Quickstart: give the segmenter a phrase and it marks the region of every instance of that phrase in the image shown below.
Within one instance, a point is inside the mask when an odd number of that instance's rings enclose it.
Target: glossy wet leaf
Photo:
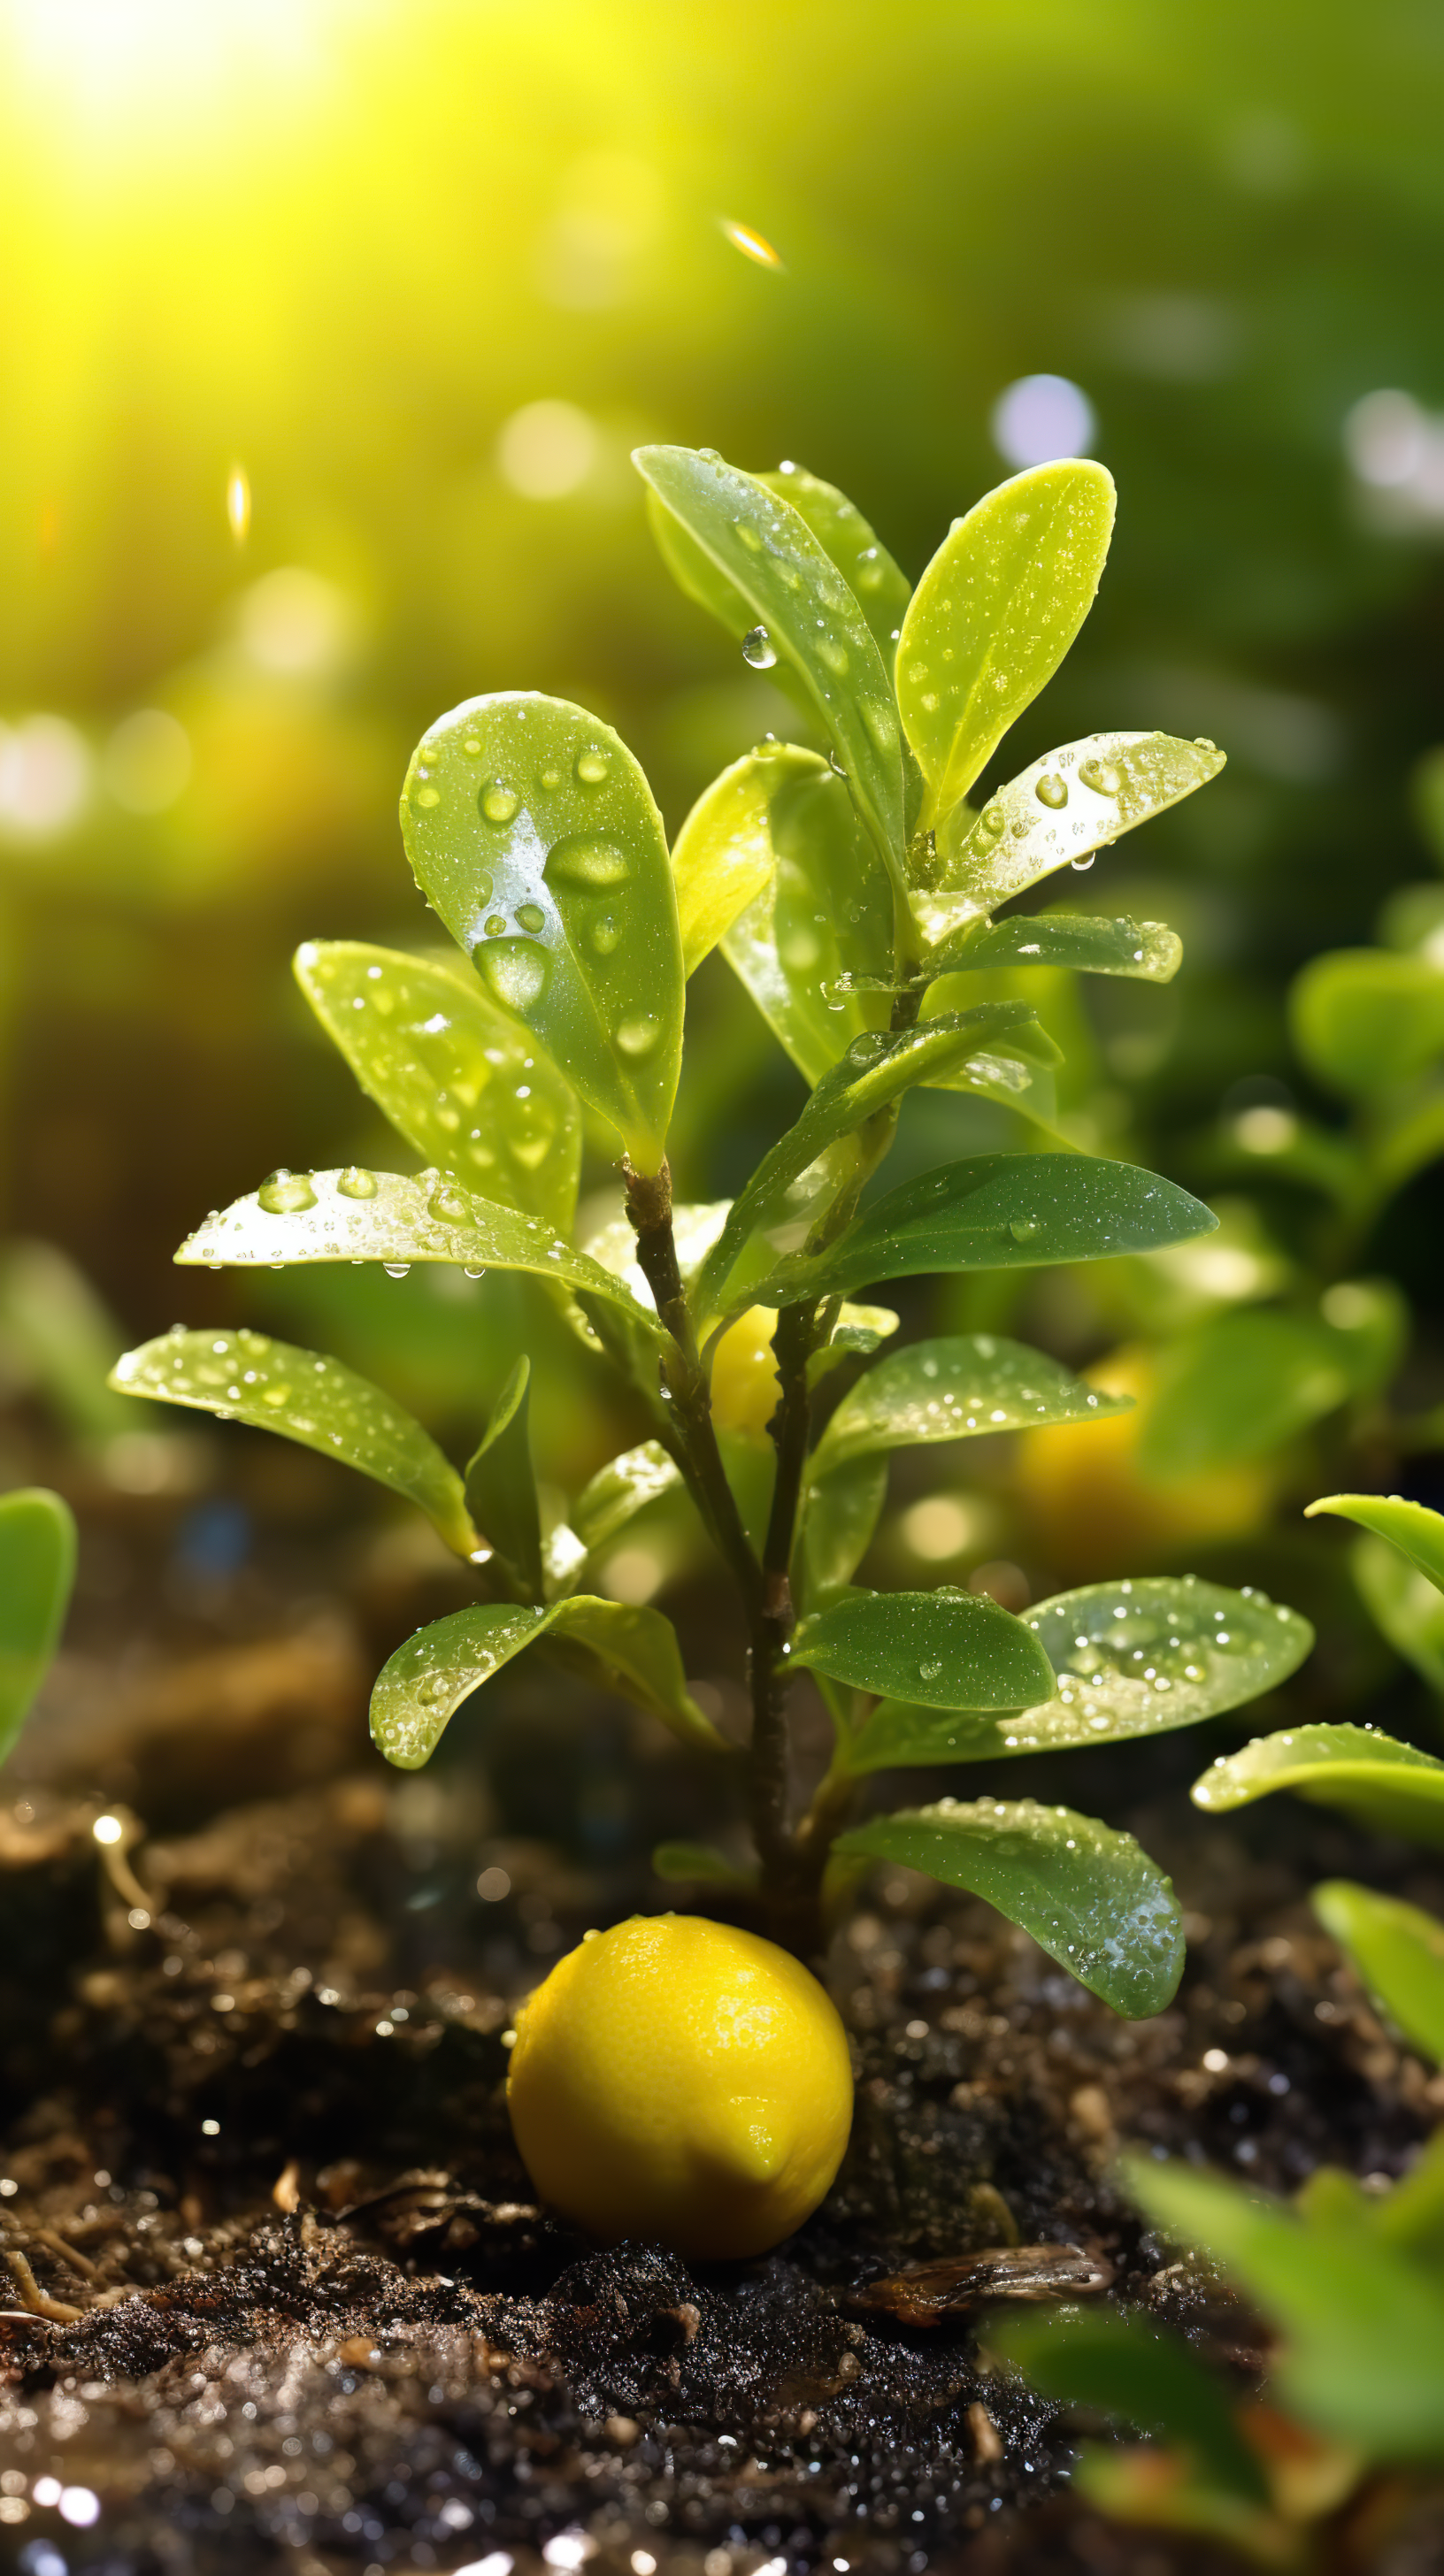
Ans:
[[[782,780],[808,777],[827,766],[810,753],[780,745],[775,751],[748,754],[727,767],[694,804],[675,838],[672,861],[685,973],[689,977],[729,930],[738,916],[770,886],[776,864],[771,812]]]
[[[0,1762],[12,1751],[59,1644],[74,1581],[77,1535],[72,1511],[60,1496],[45,1488],[23,1488],[0,1497]]]
[[[654,1338],[662,1328],[613,1274],[563,1240],[541,1221],[472,1194],[436,1171],[415,1176],[331,1170],[292,1177],[249,1194],[206,1221],[181,1247],[175,1259],[184,1266],[238,1267],[326,1262],[377,1261],[398,1270],[419,1262],[457,1263],[475,1273],[491,1267],[532,1272],[563,1287],[618,1303]]]
[[[1028,1932],[1049,1955],[1124,2017],[1139,2018],[1164,2010],[1177,1987],[1185,1956],[1181,1920],[1171,1883],[1132,1837],[1062,1807],[988,1799],[966,1804],[945,1799],[931,1806],[877,1818],[841,1836],[834,1848],[841,1857],[869,1857],[904,1866],[980,1896]]]
[[[932,1592],[852,1593],[802,1620],[794,1634],[791,1661],[855,1688],[909,1696],[935,1709],[1019,1708],[1051,1690],[1053,1674],[1044,1651],[1028,1628],[987,1596],[944,1587]]]
[[[891,666],[895,641],[911,596],[910,583],[855,505],[837,488],[800,465],[789,464],[755,478],[790,503],[806,523],[854,595],[878,645],[885,669]]]
[[[465,1487],[468,1506],[489,1542],[527,1596],[535,1602],[543,1598],[543,1556],[541,1518],[528,1431],[530,1360],[524,1355],[518,1359],[499,1392],[487,1429],[467,1468]]]
[[[1085,860],[1120,836],[1174,805],[1216,776],[1226,763],[1218,749],[1156,733],[1124,732],[1093,735],[1055,749],[1035,761],[993,795],[930,891],[915,895],[912,907],[925,937],[950,948],[952,935],[1059,868]]]
[[[641,768],[615,732],[576,706],[535,693],[516,692],[468,700],[432,725],[412,758],[401,801],[403,838],[416,879],[498,1005],[539,1039],[573,1090],[617,1130],[638,1169],[654,1172],[660,1163],[680,1066],[684,984],[676,904],[662,821]]]
[[[1126,2168],[1129,2189],[1153,2223],[1180,2244],[1203,2248],[1285,2339],[1272,2375],[1283,2402],[1316,2429],[1379,2459],[1435,2458],[1444,2444],[1444,2302],[1438,2281],[1409,2251],[1391,2247],[1383,2222],[1388,2199],[1373,2205],[1348,2177],[1321,2167],[1292,2206],[1180,2162],[1131,2157]]]
[[[417,1632],[391,1656],[377,1680],[371,1699],[371,1734],[383,1755],[400,1768],[418,1768],[428,1760],[455,1709],[515,1655],[544,1638],[572,1661],[658,1718],[685,1742],[712,1750],[725,1749],[723,1740],[686,1692],[674,1630],[658,1611],[580,1595],[543,1607],[479,1604],[446,1617]]]
[[[607,1546],[624,1529],[637,1512],[664,1495],[678,1491],[683,1483],[680,1471],[661,1443],[651,1440],[614,1458],[592,1478],[573,1506],[572,1527],[589,1553]]]
[[[1444,1924],[1418,1907],[1345,1880],[1333,1880],[1313,1888],[1311,1902],[1324,1928],[1343,1950],[1370,1994],[1409,2043],[1439,2064],[1444,2062]]]
[[[849,1584],[876,1532],[887,1494],[887,1459],[882,1453],[856,1456],[809,1481],[794,1551],[793,1586],[798,1606],[817,1610]]]
[[[662,502],[747,603],[779,659],[786,659],[806,687],[841,762],[854,803],[879,852],[900,868],[905,835],[901,738],[887,669],[857,599],[804,518],[787,500],[738,469],[685,448],[658,446],[635,451],[637,468]]]
[[[1145,1474],[1173,1480],[1274,1451],[1354,1397],[1375,1391],[1394,1371],[1406,1340],[1407,1320],[1397,1293],[1387,1286],[1361,1283],[1330,1293],[1335,1303],[1347,1294],[1348,1325],[1331,1323],[1325,1312],[1301,1313],[1247,1308],[1216,1315],[1177,1338],[1163,1356],[1157,1393],[1140,1443],[1140,1464]]]
[[[849,1748],[849,1767],[861,1771],[947,1761],[1008,1758],[1176,1730],[1245,1704],[1285,1680],[1311,1650],[1314,1636],[1308,1622],[1255,1590],[1237,1592],[1187,1576],[1167,1576],[1091,1585],[1055,1596],[1022,1614],[1058,1678],[1048,1698],[997,1720],[983,1715],[942,1720],[926,1707],[885,1700],[865,1721]]]
[[[1305,1508],[1305,1518],[1325,1513],[1352,1521],[1390,1543],[1433,1586],[1444,1594],[1444,1516],[1420,1503],[1395,1495],[1371,1495],[1343,1493],[1320,1498]]]
[[[924,1173],[872,1203],[851,1229],[822,1255],[791,1261],[754,1289],[758,1301],[777,1304],[918,1273],[1039,1265],[1142,1251],[1214,1230],[1217,1221],[1207,1207],[1172,1182],[1131,1165],[1074,1154],[986,1155]]]
[[[1195,2456],[1208,2475],[1235,2495],[1264,2504],[1269,2490],[1259,2460],[1237,2428],[1229,2383],[1195,2354],[1179,2335],[1160,2329],[1144,2317],[1108,2311],[1074,2312],[993,2320],[987,2331],[988,2345],[1021,2372],[1039,2392],[1061,2405],[1109,2415],[1141,2432],[1167,2439]]]
[[[748,1240],[760,1231],[767,1236],[750,1265],[756,1271],[803,1240],[821,1206],[806,1182],[800,1194],[796,1186],[827,1152],[885,1111],[911,1087],[940,1079],[980,1055],[990,1044],[1030,1046],[1045,1061],[1057,1051],[1025,1003],[1000,1003],[939,1017],[897,1033],[871,1032],[854,1037],[841,1061],[823,1075],[798,1119],[764,1157],[731,1207],[725,1227],[697,1277],[696,1312],[704,1319],[724,1309]],[[839,1181],[851,1171],[844,1160],[838,1164]]]
[[[833,1414],[814,1452],[814,1470],[820,1472],[863,1452],[939,1442],[1050,1423],[1096,1420],[1130,1409],[1130,1399],[1102,1394],[1056,1361],[1017,1342],[996,1335],[962,1335],[930,1339],[887,1354],[853,1388]]]
[[[726,775],[738,782],[731,828],[769,834],[775,863],[760,892],[736,917],[720,943],[730,965],[809,1084],[817,1081],[863,1031],[887,1028],[891,995],[868,989],[865,980],[894,955],[893,901],[887,875],[855,814],[842,781],[816,755],[781,747],[749,755]],[[683,835],[690,870],[708,864],[705,852],[692,851],[690,818]]]
[[[174,1329],[121,1357],[109,1382],[121,1392],[207,1412],[276,1432],[369,1476],[421,1508],[457,1554],[473,1558],[483,1545],[468,1512],[461,1477],[423,1427],[380,1388],[334,1359],[254,1331]]]
[[[1368,1097],[1421,1074],[1444,1053],[1444,969],[1424,955],[1367,949],[1330,951],[1311,960],[1294,979],[1289,992],[1289,1013],[1294,1042],[1306,1066],[1327,1086],[1346,1095]]]
[[[1278,1790],[1288,1790],[1315,1803],[1343,1809],[1377,1830],[1437,1846],[1444,1845],[1444,1762],[1367,1727],[1318,1723],[1255,1739],[1236,1754],[1221,1757],[1192,1785],[1192,1800],[1210,1813],[1228,1812]]]
[[[581,1123],[576,1096],[528,1031],[491,1001],[474,970],[461,961],[415,957],[360,942],[306,942],[293,962],[300,987],[362,1087],[424,1161],[451,1173],[477,1194],[542,1217],[559,1232],[569,1232],[575,1214],[581,1145]]]
[[[1032,468],[985,495],[951,531],[923,573],[908,609],[896,650],[897,695],[905,729],[928,786],[924,825],[948,814],[979,776],[1005,732],[1053,676],[1092,605],[1108,550],[1115,508],[1114,485],[1106,469],[1091,460],[1064,460]]]
[[[1057,912],[1042,912],[978,926],[969,924],[951,940],[946,939],[928,955],[930,971],[990,970],[998,967],[1035,965],[1166,983],[1172,979],[1182,961],[1182,941],[1167,925],[1124,917],[1092,918]]]
[[[1351,1569],[1357,1589],[1372,1619],[1395,1652],[1412,1664],[1432,1689],[1444,1696],[1444,1599],[1432,1579],[1402,1557],[1394,1545],[1370,1533],[1361,1536],[1351,1551]]]
[[[895,1310],[874,1306],[846,1303],[839,1309],[837,1322],[829,1340],[809,1357],[806,1374],[809,1391],[813,1391],[834,1369],[847,1359],[870,1356],[887,1339],[897,1331],[900,1319]]]

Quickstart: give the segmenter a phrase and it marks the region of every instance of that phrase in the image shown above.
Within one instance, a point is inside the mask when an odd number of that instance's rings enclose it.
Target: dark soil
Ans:
[[[549,1745],[571,1858],[491,1802],[465,1742],[438,1781],[362,1767],[364,1680],[382,1630],[446,1607],[414,1572],[389,1595],[372,1565],[362,1635],[330,1598],[159,1627],[143,1670],[115,1666],[104,1618],[85,1626],[0,1807],[0,2259],[0,2561],[33,2576],[399,2576],[485,2565],[486,2576],[592,2567],[605,2576],[748,2576],[760,2568],[1027,2576],[1074,2568],[1152,2576],[1233,2566],[1210,2548],[1104,2524],[1067,2491],[1076,2431],[988,2359],[985,2310],[907,2327],[850,2295],[899,2267],[1005,2245],[1074,2245],[1115,2268],[1114,2296],[1179,2325],[1245,2388],[1265,2363],[1256,2322],[1139,2226],[1110,2179],[1120,2143],[1213,2163],[1286,2191],[1324,2160],[1392,2179],[1444,2109],[1444,2085],[1384,2033],[1305,1903],[1316,1878],[1346,1869],[1444,1906],[1439,1873],[1283,1801],[1236,1831],[1197,1823],[1169,1775],[1134,1825],[1175,1874],[1188,1911],[1189,1967],[1177,2004],[1150,2022],[1124,2025],[985,1907],[887,1872],[832,1952],[831,1983],[857,2042],[858,2110],[847,2163],[822,2210],[768,2259],[695,2270],[654,2244],[598,2253],[533,2206],[505,2121],[505,2034],[516,1999],[588,1923],[667,1902],[597,1790],[627,1742],[616,1709],[583,1709],[550,1739],[551,1680],[518,1681],[495,1743],[494,1780]],[[1372,2560],[1384,2576],[1444,2567],[1438,2524],[1418,2517]],[[643,1799],[666,1809],[682,1775],[638,1737]],[[247,1774],[291,1783],[269,1803],[230,1803]],[[120,1842],[96,1841],[99,1814],[120,1815]]]

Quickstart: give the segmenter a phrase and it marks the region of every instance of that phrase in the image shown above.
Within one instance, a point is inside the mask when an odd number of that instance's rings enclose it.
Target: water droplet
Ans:
[[[1123,774],[1113,762],[1102,759],[1090,758],[1080,764],[1078,774],[1081,783],[1096,793],[1115,798],[1121,791],[1124,781]]]
[[[422,1681],[418,1687],[416,1695],[419,1701],[426,1706],[435,1706],[447,1698],[447,1685],[440,1676],[433,1675]]]
[[[501,781],[491,781],[480,790],[479,805],[483,818],[492,825],[501,826],[513,821],[520,808],[521,798],[513,789]]]
[[[587,785],[598,785],[607,778],[610,768],[609,756],[599,749],[591,748],[579,754],[575,763],[575,775],[580,782]]]
[[[743,639],[741,649],[744,660],[754,669],[769,669],[775,666],[778,657],[765,625],[759,624],[750,630]]]
[[[930,1684],[942,1678],[944,1667],[942,1661],[930,1660],[918,1664],[918,1677],[921,1682]]]
[[[543,790],[554,791],[561,785],[561,772],[554,768],[549,768],[541,773],[540,783]]]
[[[289,1385],[283,1382],[274,1382],[261,1390],[261,1403],[272,1409],[279,1409],[288,1402],[291,1392]]]
[[[1034,792],[1039,801],[1054,811],[1067,805],[1068,793],[1066,783],[1057,773],[1045,773],[1037,780]]]
[[[377,1195],[379,1185],[375,1174],[362,1167],[351,1166],[345,1168],[338,1177],[337,1186],[338,1195],[354,1200],[369,1200]]]
[[[435,787],[428,785],[416,790],[411,801],[418,807],[424,809],[434,808],[440,801],[439,791]]]
[[[399,1264],[385,1263],[383,1267],[387,1276],[396,1279],[404,1278],[408,1273],[411,1265],[406,1263]]]
[[[519,925],[525,930],[532,933],[539,933],[546,925],[546,916],[541,906],[528,902],[517,906],[516,917]]]
[[[981,828],[990,838],[995,838],[1004,831],[1006,820],[1006,812],[1000,800],[995,800],[985,808],[980,818]]]
[[[627,1056],[639,1058],[649,1052],[655,1044],[660,1033],[660,1024],[654,1017],[640,1016],[619,1024],[614,1033],[617,1046]]]
[[[485,1270],[481,1267],[464,1266],[463,1271],[464,1278],[474,1282],[478,1281],[485,1276]]]
[[[483,749],[483,745],[480,739],[474,736],[469,736],[463,740],[462,748],[465,755],[469,757],[479,757]]]
[[[853,1039],[846,1050],[848,1060],[859,1065],[867,1065],[877,1060],[886,1050],[886,1039],[882,1034],[875,1032],[864,1032]]]
[[[632,865],[625,852],[612,842],[584,835],[574,835],[555,843],[548,857],[544,872],[548,884],[589,892],[608,890],[630,881]]]
[[[520,1013],[539,1000],[548,979],[549,962],[545,952],[530,939],[499,939],[472,954],[492,992],[504,1006]]]
[[[281,1166],[266,1179],[257,1192],[259,1206],[267,1213],[279,1215],[301,1212],[316,1206],[316,1195],[308,1176],[296,1174]]]
[[[1071,867],[1075,872],[1087,872],[1094,864],[1096,853],[1091,851],[1074,858],[1070,863]]]
[[[1021,1244],[1033,1240],[1040,1231],[1038,1220],[1032,1217],[1020,1216],[1009,1221],[1009,1232],[1013,1240]]]
[[[497,913],[487,917],[483,925],[486,938],[498,938],[506,928],[505,915]]]
[[[609,914],[601,916],[590,925],[588,936],[590,945],[599,955],[609,955],[616,947],[621,935],[620,926],[615,917]]]
[[[1215,752],[1217,748],[1216,743],[1210,739],[1205,737],[1194,738],[1194,747],[1209,753]]]
[[[475,888],[475,899],[479,905],[491,902],[493,894],[493,880],[490,874],[483,872],[477,880]]]
[[[834,639],[825,637],[818,642],[816,649],[818,657],[829,671],[839,677],[845,675],[849,667],[849,657],[844,647]]]

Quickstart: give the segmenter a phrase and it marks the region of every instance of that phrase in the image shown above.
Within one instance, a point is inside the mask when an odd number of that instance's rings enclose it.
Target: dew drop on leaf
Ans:
[[[775,666],[778,657],[765,625],[759,623],[747,633],[742,642],[741,649],[744,660],[754,669],[769,669]]]
[[[632,874],[631,864],[625,852],[612,842],[587,836],[574,836],[557,842],[549,854],[544,872],[549,884],[585,892],[608,890],[626,883]]]
[[[624,1055],[639,1058],[649,1052],[656,1042],[659,1032],[659,1023],[652,1017],[641,1016],[620,1023],[615,1032],[615,1042]]]
[[[1101,759],[1091,758],[1080,763],[1078,775],[1082,784],[1100,795],[1115,797],[1120,793],[1124,782],[1122,773],[1113,762]]]
[[[266,1213],[278,1215],[302,1212],[316,1206],[316,1195],[308,1176],[295,1174],[281,1166],[267,1178],[258,1191],[258,1204]]]
[[[1097,852],[1091,851],[1074,858],[1070,863],[1071,867],[1075,872],[1085,872],[1093,866]]]
[[[403,1278],[408,1275],[410,1264],[396,1264],[386,1263],[383,1267],[387,1276],[397,1279]]]
[[[546,985],[550,964],[544,951],[534,941],[525,938],[497,940],[482,949],[477,960],[485,980],[502,1006],[521,1013],[538,1001]]]
[[[602,915],[590,924],[588,934],[589,944],[598,955],[609,955],[617,946],[621,933],[619,924],[613,915]]]
[[[1039,1231],[1038,1221],[1031,1217],[1021,1216],[1010,1220],[1009,1232],[1013,1240],[1021,1244],[1030,1241],[1036,1237]]]
[[[427,809],[434,808],[440,801],[439,791],[435,787],[428,785],[417,790],[412,800],[418,808]]]
[[[1036,782],[1035,793],[1039,801],[1052,810],[1059,810],[1067,804],[1068,790],[1065,781],[1056,773],[1044,773]]]
[[[528,902],[517,906],[516,919],[522,928],[531,933],[539,933],[545,926],[546,917],[542,908],[534,903]]]
[[[606,753],[596,748],[580,752],[575,763],[575,775],[580,782],[587,785],[601,784],[609,774],[610,762]]]
[[[492,781],[482,788],[479,799],[480,811],[486,821],[497,826],[508,824],[514,819],[520,808],[521,799],[515,791],[502,781]]]
[[[351,1166],[345,1168],[338,1177],[337,1186],[338,1195],[354,1200],[368,1200],[377,1196],[378,1184],[375,1174],[363,1167]]]

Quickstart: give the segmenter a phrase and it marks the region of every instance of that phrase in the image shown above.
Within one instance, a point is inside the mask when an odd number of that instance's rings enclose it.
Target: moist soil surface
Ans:
[[[1325,2161],[1382,2184],[1403,2172],[1444,2107],[1444,2085],[1384,2031],[1306,1904],[1317,1879],[1347,1871],[1444,1909],[1439,1869],[1284,1800],[1225,1826],[1196,1819],[1183,1788],[1217,1745],[1200,1735],[1142,1775],[1150,1803],[1108,1805],[1173,1872],[1185,1908],[1189,1966],[1175,2004],[1148,2022],[1124,2024],[985,1906],[885,1870],[833,1946],[826,1972],[855,2044],[858,2110],[847,2160],[823,2208],[774,2254],[744,2265],[689,2266],[653,2242],[599,2251],[535,2206],[505,2119],[506,2039],[517,2000],[588,1925],[667,1904],[602,1791],[635,1756],[642,1831],[676,1824],[683,1772],[616,1714],[562,1684],[570,1716],[548,1737],[556,1679],[518,1680],[492,1743],[492,1790],[462,1727],[449,1769],[400,1781],[363,1752],[365,1676],[396,1635],[451,1602],[377,1558],[349,1608],[321,1594],[163,1633],[141,1661],[118,1662],[107,1616],[87,1614],[7,1782],[0,1824],[0,2564],[34,2576],[409,2576],[417,2570],[680,2576],[962,2567],[975,2576],[1080,2568],[1153,2576],[1237,2566],[1211,2546],[1107,2523],[1068,2487],[1080,2431],[989,2356],[998,2269],[967,2257],[1050,2245],[1124,2304],[1181,2329],[1246,2391],[1268,2360],[1261,2327],[1223,2288],[1143,2229],[1113,2179],[1120,2146],[1213,2164],[1285,2193]],[[937,2324],[913,2324],[871,2284],[942,2258],[955,2263],[960,2304]],[[1439,2519],[1426,2512],[1373,2557],[1383,2576],[1444,2568]],[[569,1858],[517,1812],[540,1758],[572,1823]],[[1026,1785],[1097,1809],[1122,1775],[1091,1757]]]

